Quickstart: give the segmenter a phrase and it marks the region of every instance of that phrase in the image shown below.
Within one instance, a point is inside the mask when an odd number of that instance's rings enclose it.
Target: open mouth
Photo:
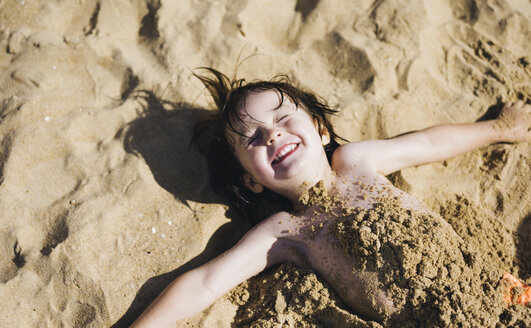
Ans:
[[[300,144],[293,143],[284,146],[278,151],[273,161],[272,162],[273,165],[280,163],[298,149],[299,145]]]

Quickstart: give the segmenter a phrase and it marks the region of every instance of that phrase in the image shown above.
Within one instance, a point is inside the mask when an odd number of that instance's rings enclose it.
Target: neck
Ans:
[[[288,198],[293,205],[293,208],[297,211],[301,210],[307,207],[307,205],[301,204],[300,199],[301,195],[308,192],[308,190],[317,184],[321,181],[323,181],[323,186],[325,190],[330,190],[336,178],[335,174],[329,166],[328,169],[323,171],[319,174],[314,175],[310,178],[305,179],[293,184],[294,187],[284,190],[280,193],[284,196]]]

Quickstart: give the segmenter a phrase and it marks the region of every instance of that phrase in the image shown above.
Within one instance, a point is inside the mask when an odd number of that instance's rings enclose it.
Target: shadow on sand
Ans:
[[[518,227],[516,233],[516,263],[519,268],[519,272],[520,278],[527,280],[531,278],[531,258],[530,254],[531,246],[531,214],[528,214],[521,222]]]
[[[143,111],[139,118],[130,123],[124,133],[124,147],[127,152],[141,156],[149,167],[157,183],[173,195],[178,200],[187,206],[189,201],[204,203],[221,203],[220,199],[214,195],[209,186],[206,161],[201,157],[201,153],[206,150],[206,145],[199,140],[199,147],[190,147],[195,122],[210,111],[184,103],[174,103],[158,99],[153,92],[142,90],[132,93],[131,97],[136,97],[143,106]],[[223,252],[235,244],[244,235],[246,225],[238,218],[236,214],[229,210],[225,215],[232,220],[217,229],[210,239],[203,251],[183,265],[172,271],[148,279],[142,286],[126,312],[112,327],[128,327],[162,291],[173,280],[180,275],[204,263]]]

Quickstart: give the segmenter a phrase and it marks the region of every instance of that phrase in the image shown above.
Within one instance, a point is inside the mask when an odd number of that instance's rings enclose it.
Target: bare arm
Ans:
[[[338,155],[342,157],[341,161],[345,163],[363,163],[372,167],[384,175],[409,167],[443,160],[471,150],[497,142],[516,142],[531,139],[531,106],[519,102],[512,106],[506,106],[503,110],[498,119],[482,122],[461,124],[438,125],[423,130],[385,140],[371,140],[354,143],[343,146]]]
[[[279,261],[278,253],[271,251],[278,239],[268,229],[261,226],[257,226],[246,234],[239,243],[226,252],[202,266],[185,273],[173,281],[146,310],[142,315],[131,327],[175,327],[176,321],[190,316],[204,309],[235,286],[263,270],[268,266]]]

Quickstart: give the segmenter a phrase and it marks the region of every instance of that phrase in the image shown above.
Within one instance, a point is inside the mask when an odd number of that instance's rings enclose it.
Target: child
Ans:
[[[208,161],[214,190],[226,198],[243,216],[256,224],[233,248],[202,266],[185,273],[172,282],[135,323],[133,327],[174,327],[177,320],[187,317],[205,308],[234,287],[272,265],[288,261],[301,266],[309,266],[330,284],[342,299],[355,313],[388,326],[400,323],[406,326],[429,321],[428,326],[446,326],[466,310],[497,305],[504,299],[510,303],[529,303],[531,289],[509,274],[505,274],[500,285],[501,273],[478,254],[470,250],[444,220],[425,208],[411,196],[393,186],[385,176],[404,168],[442,160],[496,142],[520,142],[531,138],[531,107],[520,101],[505,107],[497,119],[475,123],[442,125],[384,140],[370,140],[339,145],[335,133],[326,116],[335,112],[311,93],[300,91],[285,80],[247,83],[243,80],[232,81],[218,71],[207,69],[214,77],[198,76],[214,98],[218,111],[215,117],[198,125],[200,131],[206,126],[215,128],[215,136],[210,147]],[[471,315],[466,321],[472,326],[493,326],[491,317]],[[435,306],[441,308],[447,305],[452,309],[445,311],[429,311]],[[493,309],[492,317],[500,314]]]

